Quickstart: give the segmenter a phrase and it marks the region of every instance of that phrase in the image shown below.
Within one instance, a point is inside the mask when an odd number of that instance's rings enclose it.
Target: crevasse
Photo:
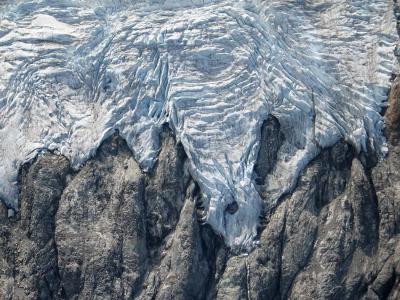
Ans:
[[[158,135],[163,124],[168,123],[188,155],[191,174],[200,186],[206,212],[205,220],[233,247],[251,247],[257,228],[261,202],[252,179],[253,167],[258,154],[260,127],[270,113],[278,119],[286,139],[278,154],[278,161],[274,170],[267,178],[268,201],[273,202],[292,188],[300,171],[323,148],[331,145],[341,138],[346,138],[360,152],[369,146],[380,154],[386,151],[381,131],[384,125],[379,113],[385,101],[391,75],[399,70],[393,51],[397,41],[393,2],[385,0],[361,1],[338,0],[296,1],[104,1],[25,1],[0,7],[0,196],[9,206],[17,207],[17,174],[19,166],[44,149],[52,149],[68,157],[76,169],[92,156],[99,144],[117,128],[126,140],[144,171],[153,167],[159,148]],[[225,209],[234,201],[238,203],[238,211],[232,214]]]

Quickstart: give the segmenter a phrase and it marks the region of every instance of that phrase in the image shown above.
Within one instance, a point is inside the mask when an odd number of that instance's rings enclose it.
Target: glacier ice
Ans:
[[[20,0],[0,7],[0,197],[10,206],[17,208],[17,174],[19,166],[45,149],[51,149],[68,157],[76,169],[94,154],[101,142],[117,129],[127,142],[144,171],[151,169],[156,159],[159,147],[158,135],[163,124],[168,123],[185,150],[190,162],[190,172],[200,186],[206,209],[206,221],[233,247],[250,247],[255,236],[262,202],[252,179],[253,167],[257,157],[261,124],[270,114],[278,118],[286,140],[279,152],[277,166],[267,179],[268,201],[273,202],[292,188],[300,171],[320,150],[344,138],[360,151],[370,147],[379,152],[384,149],[383,120],[379,113],[385,102],[391,74],[399,69],[393,52],[397,39],[393,0],[321,0],[219,1],[207,0],[125,1],[121,0],[83,1]],[[233,214],[227,213],[226,207],[236,200],[239,209]]]

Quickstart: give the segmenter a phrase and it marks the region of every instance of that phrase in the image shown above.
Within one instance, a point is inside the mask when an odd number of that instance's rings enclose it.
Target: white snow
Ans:
[[[100,143],[116,129],[121,132],[144,171],[152,168],[158,153],[160,128],[167,121],[183,145],[190,161],[191,174],[200,186],[206,206],[206,221],[223,236],[228,245],[250,247],[256,234],[261,200],[252,180],[253,168],[258,153],[260,129],[263,122],[271,113],[280,121],[286,140],[278,155],[277,167],[267,179],[268,201],[274,202],[293,187],[299,173],[321,150],[318,146],[327,147],[344,137],[359,150],[365,150],[368,144],[379,151],[386,148],[382,135],[383,121],[379,113],[386,98],[391,73],[399,71],[393,52],[397,39],[393,2],[388,0],[268,1],[136,1],[56,1],[26,0],[1,8],[0,32],[0,195],[11,207],[17,207],[17,174],[19,166],[44,149],[56,150],[70,159],[76,169],[94,154]],[[226,205],[237,200],[240,209],[234,214],[225,213]]]
[[[41,28],[46,27],[51,29],[52,30],[59,30],[63,32],[73,31],[73,27],[65,23],[63,23],[57,20],[57,19],[50,15],[41,14],[37,14],[31,23],[31,27],[37,27]]]

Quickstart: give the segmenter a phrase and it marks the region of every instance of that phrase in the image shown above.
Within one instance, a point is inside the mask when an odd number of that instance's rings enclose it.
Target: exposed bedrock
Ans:
[[[254,167],[255,176],[256,176],[255,180],[258,185],[263,185],[268,174],[270,174],[275,166],[277,159],[278,152],[284,141],[284,136],[281,130],[279,122],[275,117],[271,115],[264,122],[261,128],[260,147],[257,160]]]
[[[398,143],[400,135],[400,76],[397,76],[395,80],[389,93],[388,102],[388,107],[385,114],[386,132],[387,137],[391,140],[392,143]]]
[[[114,135],[105,143],[101,146],[95,157],[86,164],[72,179],[66,188],[60,200],[60,205],[56,217],[56,228],[55,232],[59,255],[58,263],[63,290],[66,298],[70,299],[78,296],[83,299],[108,296],[116,298],[129,297],[140,285],[144,272],[146,253],[146,242],[144,198],[145,179],[139,167],[132,157],[124,141]]]
[[[0,244],[1,257],[0,286],[0,299],[83,299],[96,298],[117,299],[146,298],[155,299],[178,298],[182,299],[201,298],[206,296],[206,286],[211,286],[216,250],[223,243],[211,230],[208,225],[201,225],[197,222],[199,190],[185,169],[185,155],[180,145],[176,143],[170,131],[166,129],[162,134],[162,144],[157,163],[152,173],[146,175],[140,170],[124,140],[116,133],[102,144],[94,157],[74,174],[69,168],[69,162],[63,157],[48,153],[41,155],[30,165],[24,165],[20,175],[21,192],[20,197],[21,209],[15,218],[7,219],[7,209],[2,202],[0,220],[2,238]]]
[[[39,157],[31,164],[25,164],[20,171],[20,211],[17,216],[9,219],[2,213],[0,217],[1,234],[0,245],[1,258],[0,263],[0,294],[2,299],[49,299],[57,297],[60,286],[60,277],[58,271],[57,247],[55,243],[55,217],[58,207],[61,194],[65,185],[66,176],[69,171],[69,161],[63,157],[48,153]]]
[[[342,141],[323,151],[303,170],[293,191],[274,204],[269,203],[264,194],[265,178],[277,167],[274,160],[285,138],[281,132],[278,120],[270,116],[262,126],[260,151],[255,167],[254,180],[265,203],[259,235],[259,245],[249,254],[235,255],[201,218],[204,212],[200,190],[189,174],[184,151],[168,128],[163,129],[157,163],[151,173],[142,172],[124,140],[116,132],[102,144],[95,155],[77,172],[71,171],[68,159],[46,151],[20,170],[20,211],[9,219],[7,208],[0,202],[0,299],[398,299],[400,295],[400,245],[399,241],[400,221],[400,146],[391,140],[387,158],[374,165],[375,159],[365,155],[358,155],[352,146]]]

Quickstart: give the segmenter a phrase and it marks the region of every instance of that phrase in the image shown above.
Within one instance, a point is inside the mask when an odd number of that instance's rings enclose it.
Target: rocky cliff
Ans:
[[[0,299],[7,299],[400,299],[400,144],[398,138],[398,103],[400,94],[397,79],[389,96],[389,108],[386,113],[389,150],[387,157],[379,162],[372,153],[358,153],[344,140],[322,151],[302,172],[292,193],[284,195],[276,205],[272,206],[265,196],[258,238],[259,243],[251,253],[239,253],[229,249],[207,224],[202,223],[204,211],[199,188],[187,170],[187,156],[166,125],[161,135],[161,147],[155,167],[151,173],[142,172],[125,142],[116,132],[101,145],[93,158],[77,171],[73,171],[65,157],[49,152],[44,153],[22,167],[19,172],[20,204],[18,213],[14,215],[2,204],[0,212]],[[274,167],[277,153],[285,138],[276,119],[270,118],[263,124],[260,151],[254,172],[259,192],[263,196],[265,179]],[[237,207],[229,206],[226,213],[235,214]]]

